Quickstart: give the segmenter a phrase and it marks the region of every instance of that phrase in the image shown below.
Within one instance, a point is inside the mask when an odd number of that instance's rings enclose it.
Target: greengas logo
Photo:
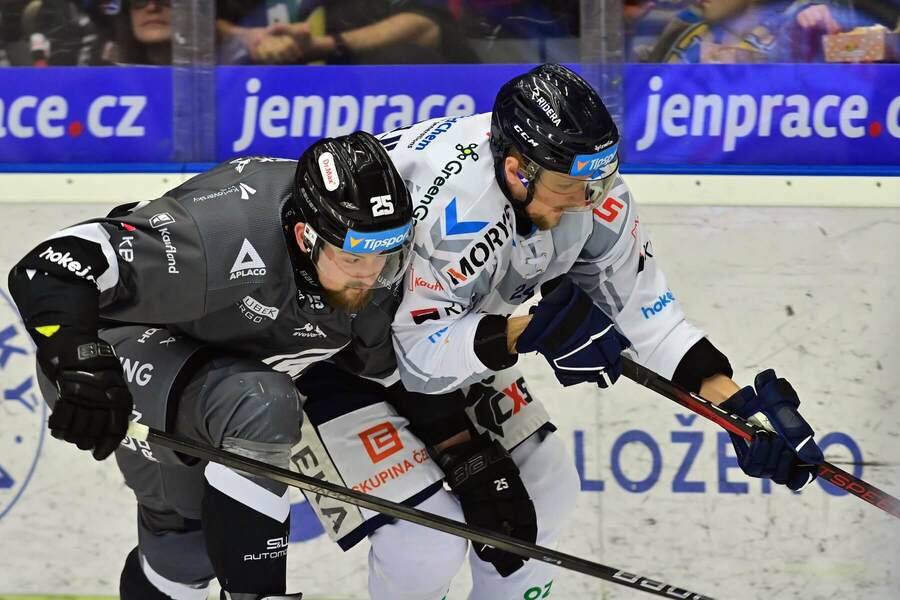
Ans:
[[[407,224],[398,228],[379,232],[361,232],[353,230],[348,230],[342,249],[349,252],[362,254],[377,253],[395,249],[407,241],[411,232],[411,225]]]

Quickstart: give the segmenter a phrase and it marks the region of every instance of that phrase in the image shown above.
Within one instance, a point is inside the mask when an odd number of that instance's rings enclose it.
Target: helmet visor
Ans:
[[[412,234],[411,223],[392,230],[377,232],[358,232],[351,229],[347,232],[343,247],[336,246],[313,234],[317,240],[313,243],[313,260],[320,277],[336,283],[345,288],[365,290],[390,287],[403,277],[411,259]]]
[[[592,210],[603,204],[616,182],[618,171],[618,156],[612,162],[598,174],[598,178],[590,178],[586,175],[577,176],[567,175],[561,173],[544,171],[538,179],[538,185],[546,191],[538,196],[534,200],[540,202],[556,210],[561,210],[565,212],[583,212]],[[531,178],[540,169],[535,167],[532,171]],[[528,181],[528,174],[522,181]]]

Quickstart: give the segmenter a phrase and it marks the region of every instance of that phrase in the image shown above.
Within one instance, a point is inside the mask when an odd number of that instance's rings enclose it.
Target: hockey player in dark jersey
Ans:
[[[113,453],[138,502],[138,545],[127,558],[120,580],[121,599],[206,599],[209,581],[217,577],[225,599],[301,598],[284,593],[290,503],[286,486],[125,438],[129,419],[287,468],[292,446],[299,441],[302,397],[293,383],[311,364],[328,359],[361,376],[379,380],[395,372],[389,327],[409,254],[412,222],[410,196],[381,145],[367,133],[316,142],[296,161],[256,157],[233,160],[193,178],[154,201],[118,207],[107,216],[64,229],[38,245],[12,269],[8,285],[37,348],[38,375],[45,398],[54,407],[49,422],[51,433],[102,460]]]

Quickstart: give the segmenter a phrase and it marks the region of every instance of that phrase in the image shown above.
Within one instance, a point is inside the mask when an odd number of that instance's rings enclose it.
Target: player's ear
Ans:
[[[299,247],[304,253],[310,253],[310,248],[308,248],[303,234],[304,234],[307,225],[303,222],[297,222],[294,226],[294,232],[296,241]]]
[[[511,155],[504,158],[504,173],[506,180],[507,186],[514,196],[524,198],[527,192],[524,184],[521,179],[520,172],[521,164],[519,159]]]

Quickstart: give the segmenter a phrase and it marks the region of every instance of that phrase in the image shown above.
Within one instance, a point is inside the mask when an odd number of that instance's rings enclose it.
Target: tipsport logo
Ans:
[[[0,400],[0,410],[3,425],[0,429],[0,519],[6,517],[14,508],[28,486],[40,457],[45,436],[48,409],[41,397],[34,374],[35,365],[33,344],[20,319],[13,303],[5,293],[0,292],[0,373],[2,377],[3,396]]]
[[[614,173],[618,165],[618,154],[619,144],[616,143],[608,147],[593,154],[581,155],[576,156],[572,164],[569,174],[573,176],[587,176],[591,179],[598,179],[606,177]]]
[[[348,230],[342,247],[344,251],[361,254],[376,253],[395,249],[407,241],[411,232],[411,225],[405,225],[398,228],[379,232],[361,232],[353,230]]]
[[[636,142],[635,149],[641,152],[660,148],[663,139],[721,138],[721,150],[727,154],[736,151],[741,140],[759,138],[793,139],[818,138],[822,140],[876,138],[886,135],[900,139],[900,95],[889,101],[884,115],[874,114],[868,98],[860,94],[824,94],[818,97],[805,93],[756,94],[752,93],[702,94],[667,93],[664,76],[655,75],[649,79],[645,118],[641,136]]]
[[[20,139],[41,138],[45,139],[78,138],[87,135],[100,139],[119,138],[140,138],[146,136],[146,127],[139,122],[149,101],[144,95],[102,95],[92,100],[83,115],[73,115],[68,99],[60,95],[41,97],[33,95],[22,95],[12,100],[0,99],[0,139],[7,137]]]

